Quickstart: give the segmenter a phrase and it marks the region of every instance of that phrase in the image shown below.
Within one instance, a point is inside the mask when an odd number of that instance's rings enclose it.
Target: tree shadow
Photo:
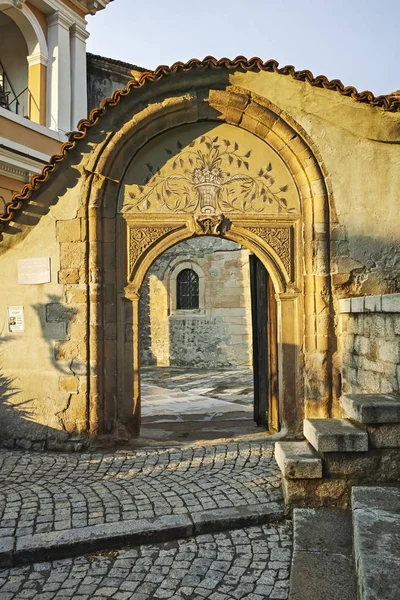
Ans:
[[[86,449],[89,444],[89,438],[75,433],[56,429],[48,425],[37,422],[35,409],[37,402],[36,398],[21,398],[23,391],[16,376],[8,376],[3,372],[2,360],[5,350],[5,346],[9,340],[5,338],[0,338],[0,448],[30,450],[40,451],[45,450],[68,451],[78,451]]]

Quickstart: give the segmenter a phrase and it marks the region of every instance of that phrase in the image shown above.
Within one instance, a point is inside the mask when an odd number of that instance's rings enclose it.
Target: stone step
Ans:
[[[364,424],[400,423],[400,395],[396,394],[350,394],[341,396],[340,404],[347,417],[354,419]]]
[[[364,452],[368,451],[368,436],[366,432],[353,424],[348,419],[327,419],[322,418],[318,419],[305,419],[303,427],[305,437],[318,452]]]
[[[307,479],[322,478],[322,460],[308,442],[302,441],[297,442],[277,442],[275,445],[275,459],[284,477],[292,479]]]
[[[399,488],[358,487],[354,487],[352,491],[352,505],[354,540],[354,552],[357,575],[359,600],[398,600],[400,596],[400,584],[399,580],[400,564],[400,492]]]
[[[351,513],[345,510],[321,508],[323,509],[295,509],[293,514],[294,528],[294,541],[290,583],[289,600],[357,600],[356,584],[352,552],[352,536]]]

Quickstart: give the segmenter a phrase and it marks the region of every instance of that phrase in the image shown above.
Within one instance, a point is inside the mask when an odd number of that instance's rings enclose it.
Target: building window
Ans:
[[[199,309],[199,278],[196,272],[191,269],[184,269],[177,275],[177,309]]]

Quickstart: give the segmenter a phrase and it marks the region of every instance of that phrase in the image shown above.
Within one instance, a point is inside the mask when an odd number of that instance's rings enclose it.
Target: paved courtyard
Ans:
[[[252,420],[253,416],[253,374],[251,369],[247,368],[217,370],[176,367],[146,367],[141,369],[142,418],[144,424],[174,421],[215,421],[231,419]]]

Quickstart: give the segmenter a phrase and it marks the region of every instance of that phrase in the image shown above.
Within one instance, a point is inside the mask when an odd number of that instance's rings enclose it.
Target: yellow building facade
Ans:
[[[67,139],[67,133],[75,129],[79,120],[87,116],[86,78],[86,40],[88,36],[86,16],[106,7],[110,0],[34,0],[30,2],[23,0],[1,0],[0,5],[0,211],[34,174],[38,174],[52,155],[60,152],[60,147]]]

